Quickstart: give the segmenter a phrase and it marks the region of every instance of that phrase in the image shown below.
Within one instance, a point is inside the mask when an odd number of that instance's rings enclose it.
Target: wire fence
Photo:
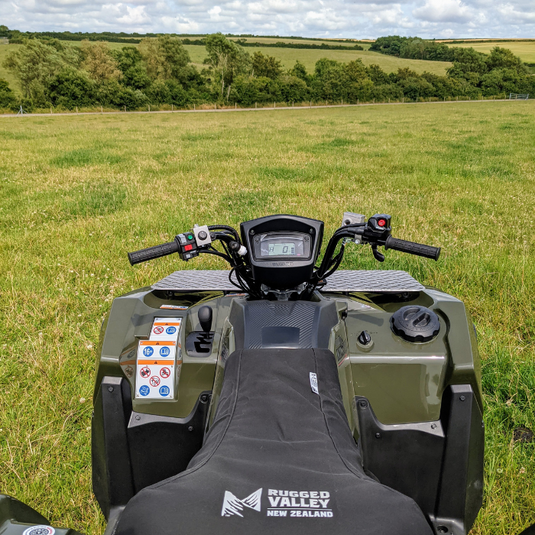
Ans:
[[[114,107],[77,107],[73,110],[53,107],[36,109],[29,112],[20,107],[18,111],[0,109],[0,117],[67,115],[110,114],[171,113],[178,112],[217,112],[281,110],[344,107],[379,105],[422,104],[439,103],[472,102],[480,102],[517,100],[521,97],[526,97],[530,95],[519,95],[518,99],[503,94],[496,96],[485,97],[481,95],[475,99],[467,96],[438,98],[432,97],[412,99],[408,98],[361,101],[348,103],[342,100],[332,101],[327,100],[290,103],[286,102],[255,103],[254,106],[235,103],[223,104],[219,103],[203,104],[198,105],[194,104],[182,107],[178,107],[171,104],[153,105],[147,105],[146,107],[133,110],[128,110],[125,106],[121,109]]]

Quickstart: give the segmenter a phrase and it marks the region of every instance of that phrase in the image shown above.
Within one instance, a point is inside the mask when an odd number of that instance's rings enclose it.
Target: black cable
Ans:
[[[235,273],[236,269],[237,268],[232,268],[230,272],[229,273],[229,282],[233,285],[242,290],[244,290],[244,289],[239,283],[235,283],[232,279],[232,274]]]
[[[232,259],[228,256],[212,248],[213,249],[200,250],[199,253],[207,254],[211,254],[220,257],[224,259],[232,265]]]
[[[235,239],[237,241],[241,243],[240,240],[238,232],[232,227],[225,225],[212,225],[207,227],[210,230],[225,230],[231,232]]]

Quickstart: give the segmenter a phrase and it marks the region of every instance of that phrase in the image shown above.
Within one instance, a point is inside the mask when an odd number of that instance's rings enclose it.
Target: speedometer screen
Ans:
[[[302,257],[307,258],[309,255],[309,237],[301,234],[264,234],[260,236],[260,257],[282,256],[285,257]]]

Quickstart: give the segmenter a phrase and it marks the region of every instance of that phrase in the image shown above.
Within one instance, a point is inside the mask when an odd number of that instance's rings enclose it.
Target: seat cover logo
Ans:
[[[267,489],[267,503],[266,516],[270,517],[305,518],[334,518],[331,502],[331,494],[327,491],[305,491],[285,490]],[[245,498],[240,500],[231,491],[225,491],[221,516],[230,517],[235,515],[243,517],[244,507],[260,512],[263,488],[260,488]]]
[[[245,498],[241,499],[237,498],[233,493],[226,491],[225,492],[221,514],[221,516],[226,517],[236,515],[243,517],[242,513],[245,507],[252,509],[256,511],[261,511],[261,507],[262,487]]]

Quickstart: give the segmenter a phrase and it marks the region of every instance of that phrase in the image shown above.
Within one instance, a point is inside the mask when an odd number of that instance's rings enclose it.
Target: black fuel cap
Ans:
[[[437,314],[431,310],[422,306],[416,305],[414,306],[404,306],[393,314],[391,318],[391,326],[394,333],[405,340],[411,342],[428,342],[438,335],[440,328],[440,323]]]

